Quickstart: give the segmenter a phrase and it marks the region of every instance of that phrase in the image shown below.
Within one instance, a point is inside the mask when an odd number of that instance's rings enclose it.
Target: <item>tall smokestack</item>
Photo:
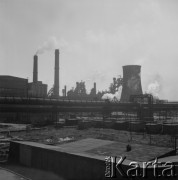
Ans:
[[[96,82],[94,82],[94,93],[96,96]]]
[[[56,49],[55,52],[55,68],[54,83],[54,95],[56,98],[59,97],[59,49]]]
[[[34,56],[34,60],[33,73],[33,81],[35,84],[38,80],[38,56],[36,55]]]
[[[67,95],[67,86],[66,85],[64,86],[65,98]]]
[[[142,94],[141,77],[140,78],[141,74],[141,66],[137,65],[126,65],[128,66],[123,66],[123,84],[121,98],[121,102],[128,102],[130,97],[130,95],[137,95]]]

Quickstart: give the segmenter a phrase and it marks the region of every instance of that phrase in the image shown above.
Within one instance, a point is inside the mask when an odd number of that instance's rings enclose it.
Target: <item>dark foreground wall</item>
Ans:
[[[11,142],[10,145],[10,161],[13,161],[29,167],[37,168],[49,171],[51,171],[67,179],[102,179],[104,178],[105,166],[104,161],[97,159],[84,156],[80,155],[71,154],[64,152],[59,151],[55,148],[47,145],[43,145],[35,143],[27,144],[20,142]]]
[[[105,179],[132,179],[130,178],[122,177],[120,173],[115,169],[116,173],[116,178],[105,178],[106,167],[105,156],[92,155],[85,153],[68,153],[56,146],[43,145],[38,143],[28,142],[10,142],[10,161],[16,162],[26,166],[45,170],[53,172],[67,179],[85,179],[92,180],[96,179],[100,180]],[[147,175],[145,178],[135,177],[135,179],[145,179],[149,180],[158,178],[153,176],[153,167],[149,167],[147,171]],[[127,160],[122,163],[122,168],[124,172],[134,167],[128,165],[133,161]],[[140,172],[143,172],[142,164],[143,163],[139,162],[140,166]],[[159,173],[161,174],[163,168],[159,168]],[[158,177],[161,179],[167,179],[167,177]],[[178,173],[178,169],[176,166],[176,173]],[[173,177],[172,179],[177,179]],[[134,174],[134,171],[131,172]]]

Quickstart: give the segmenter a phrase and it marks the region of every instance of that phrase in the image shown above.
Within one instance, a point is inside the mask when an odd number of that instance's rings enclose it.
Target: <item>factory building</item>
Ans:
[[[28,79],[21,78],[12,76],[1,75],[0,78],[0,96],[5,96],[5,97],[9,96],[14,97],[27,97],[28,93]]]
[[[38,81],[38,57],[36,54],[34,57],[33,77],[33,82],[29,83],[28,84],[28,79],[20,78],[18,77],[1,75],[0,78],[0,96],[3,97],[36,97],[38,98],[47,97],[47,84],[43,84],[42,81]]]
[[[28,79],[21,78],[12,76],[8,76],[2,75],[0,77],[0,97],[46,97],[47,95],[47,84],[43,84],[42,81],[38,81],[34,83],[35,82],[28,83]]]
[[[28,93],[28,97],[46,97],[47,95],[47,84],[43,84],[42,81],[39,81],[35,83],[33,82],[29,83],[28,87],[29,87]]]

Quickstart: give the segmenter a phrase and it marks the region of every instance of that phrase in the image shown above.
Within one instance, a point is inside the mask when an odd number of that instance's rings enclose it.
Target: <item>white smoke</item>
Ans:
[[[118,101],[120,101],[122,90],[122,86],[120,86],[118,90],[115,94],[107,93],[105,93],[102,97],[103,100]]]
[[[155,80],[154,82],[149,84],[146,92],[149,94],[152,94],[155,98],[159,98],[160,88],[160,83],[159,85],[158,81]]]
[[[109,93],[105,93],[102,97],[103,100],[109,99],[107,100],[113,101],[114,97],[114,94]]]
[[[59,44],[59,43],[56,37],[52,36],[53,37],[49,37],[47,41],[46,41],[40,46],[39,47],[36,53],[38,56],[38,54],[42,54],[47,51],[53,50],[58,48]]]

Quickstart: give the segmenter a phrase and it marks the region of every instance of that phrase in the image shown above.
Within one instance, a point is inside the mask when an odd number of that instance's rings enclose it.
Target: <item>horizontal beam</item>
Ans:
[[[129,111],[135,112],[144,111],[150,111],[154,112],[161,111],[171,111],[178,110],[178,103],[173,102],[173,103],[154,104],[150,104],[128,103],[121,103],[101,101],[91,101],[69,100],[52,99],[34,98],[20,98],[4,97],[0,97],[0,112],[53,112],[98,112]]]

